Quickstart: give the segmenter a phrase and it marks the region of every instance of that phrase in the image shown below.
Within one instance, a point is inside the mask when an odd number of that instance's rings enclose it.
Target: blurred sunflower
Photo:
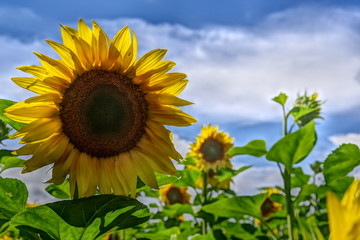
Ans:
[[[331,192],[327,192],[327,206],[329,223],[330,231],[330,235],[332,240],[358,240],[360,235],[360,215],[358,214],[360,210],[360,180],[354,180],[354,181],[347,190],[341,202],[336,195]]]
[[[165,186],[161,188],[160,188],[159,192],[161,200],[167,204],[170,205],[178,203],[181,204],[189,204],[190,198],[191,197],[187,192],[188,187],[177,187],[172,184],[169,184]]]
[[[263,217],[265,218],[269,218],[272,214],[281,210],[282,210],[282,206],[278,203],[271,200],[271,195],[274,194],[278,194],[280,193],[279,189],[273,188],[268,188],[264,191],[268,193],[268,195],[262,204],[260,209]]]
[[[15,153],[19,155],[33,155],[25,164],[23,174],[53,163],[52,176],[49,182],[61,184],[69,173],[71,192],[73,196],[77,185],[79,198],[94,195],[98,186],[102,194],[135,195],[137,176],[145,183],[154,188],[158,187],[154,171],[166,174],[177,174],[171,159],[179,160],[181,156],[173,146],[171,133],[162,125],[179,126],[189,126],[197,121],[177,107],[192,104],[177,97],[185,87],[188,81],[184,73],[167,73],[176,63],[162,60],[167,50],[157,49],[149,52],[137,60],[137,41],[134,33],[124,26],[111,41],[94,20],[91,28],[80,18],[77,30],[67,26],[61,26],[63,44],[47,40],[48,44],[60,55],[60,60],[51,58],[40,53],[35,53],[40,60],[41,65],[22,66],[17,68],[35,77],[23,77],[11,79],[18,85],[39,95],[18,103],[6,109],[6,116],[14,120],[28,124],[13,135],[12,138],[23,138],[19,143],[26,144]]]
[[[200,134],[197,138],[195,142],[191,146],[191,150],[188,156],[192,157],[196,157],[196,167],[201,171],[207,171],[211,169],[216,171],[221,168],[232,168],[232,165],[230,161],[228,156],[226,156],[226,152],[233,146],[233,139],[226,133],[222,131],[218,132],[218,126],[213,127],[210,123],[208,126],[203,126]]]

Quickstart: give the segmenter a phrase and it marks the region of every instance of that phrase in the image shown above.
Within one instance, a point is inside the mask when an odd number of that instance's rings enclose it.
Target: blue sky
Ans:
[[[176,144],[182,152],[186,152],[187,144],[194,139],[199,132],[202,124],[212,123],[220,125],[221,129],[230,133],[236,140],[236,145],[242,145],[253,139],[266,139],[269,148],[281,135],[281,110],[271,99],[282,91],[290,95],[289,103],[293,102],[297,94],[305,92],[318,92],[320,98],[326,101],[323,112],[325,119],[318,121],[318,143],[312,155],[304,164],[308,165],[314,160],[323,160],[339,143],[352,142],[360,144],[360,47],[360,4],[355,1],[316,0],[318,1],[300,0],[246,0],[209,1],[197,0],[172,1],[168,0],[110,1],[35,1],[21,0],[17,1],[1,0],[0,5],[0,69],[2,86],[0,90],[0,97],[19,101],[31,95],[16,86],[9,79],[15,76],[24,76],[14,67],[31,64],[39,64],[32,52],[37,51],[56,57],[50,47],[46,45],[44,39],[60,41],[59,24],[68,25],[75,27],[79,18],[84,18],[89,24],[91,19],[96,20],[111,37],[123,26],[128,25],[135,30],[139,41],[140,55],[154,48],[169,48],[167,58],[178,62],[174,70],[188,73],[190,82],[182,97],[197,103],[184,109],[200,120],[193,126],[185,128],[171,128],[176,135]],[[263,159],[258,159],[242,157],[235,159],[235,165],[254,164],[254,168],[238,178],[238,183],[247,178],[254,183],[238,190],[241,193],[247,193],[264,183],[279,183],[279,176],[273,163],[268,163]],[[15,170],[7,175],[18,174]]]

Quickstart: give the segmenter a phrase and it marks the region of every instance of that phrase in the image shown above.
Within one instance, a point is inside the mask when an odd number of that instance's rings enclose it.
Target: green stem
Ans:
[[[206,205],[207,197],[207,181],[208,173],[209,172],[205,171],[203,173],[203,204],[202,204],[203,206]],[[207,234],[207,222],[205,218],[204,218],[202,229],[202,234],[205,235]]]
[[[284,184],[285,190],[286,204],[287,216],[288,230],[289,240],[293,240],[294,238],[294,218],[293,205],[291,197],[291,170],[287,169],[285,169],[284,174]]]
[[[288,235],[289,235],[288,239],[290,240],[294,240],[294,216],[293,205],[291,197],[291,177],[292,165],[289,170],[285,165],[285,168],[282,174],[284,182],[285,193],[286,201],[287,218],[288,226]],[[289,133],[287,124],[289,115],[286,113],[285,108],[286,107],[282,106],[283,114],[283,135],[284,137]],[[292,126],[291,128],[290,132],[292,130]]]

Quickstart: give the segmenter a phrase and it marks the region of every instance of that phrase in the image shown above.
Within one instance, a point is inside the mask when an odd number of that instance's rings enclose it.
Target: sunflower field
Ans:
[[[197,120],[179,108],[193,103],[178,97],[188,83],[186,74],[169,71],[175,66],[174,62],[164,59],[166,49],[154,49],[138,59],[136,34],[125,26],[111,40],[95,21],[89,26],[80,18],[77,29],[67,26],[61,26],[62,43],[46,40],[59,56],[57,60],[36,52],[40,65],[21,66],[17,68],[32,76],[11,78],[17,85],[37,95],[19,102],[4,99],[0,99],[0,141],[19,138],[21,146],[18,150],[1,149],[0,153],[0,239],[66,240],[117,239],[128,240],[132,239],[211,240],[215,239],[266,240],[286,239],[295,240],[360,240],[360,181],[353,178],[350,173],[360,164],[360,151],[357,145],[345,144],[335,149],[324,159],[312,161],[310,173],[304,171],[302,161],[308,158],[317,142],[316,126],[322,122],[322,102],[316,93],[299,95],[294,103],[289,102],[287,94],[281,93],[272,99],[279,107],[279,117],[282,121],[283,136],[270,147],[264,139],[255,139],[242,146],[235,146],[233,137],[218,126],[210,124],[202,126],[198,136],[193,136],[193,141],[186,156],[181,156],[174,146],[171,132],[165,126],[185,127],[194,124]],[[260,189],[256,195],[240,195],[236,193],[233,182],[235,177],[253,166],[244,166],[236,169],[232,163],[233,157],[242,158],[255,157],[262,161],[270,161],[277,166],[283,181],[282,186],[270,186]],[[21,167],[24,174],[51,165],[52,177],[43,185],[47,192],[59,200],[45,204],[28,203],[28,189],[21,180],[1,177],[7,169]]]

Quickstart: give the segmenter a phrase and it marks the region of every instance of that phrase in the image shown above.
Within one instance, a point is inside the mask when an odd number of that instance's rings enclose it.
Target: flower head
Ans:
[[[39,95],[16,104],[6,109],[6,116],[14,120],[27,124],[11,137],[22,138],[20,142],[25,145],[15,152],[19,155],[33,155],[25,164],[24,173],[32,171],[53,163],[52,178],[48,181],[59,185],[69,175],[72,196],[77,186],[79,197],[93,196],[98,188],[102,193],[135,196],[137,176],[150,187],[158,188],[154,171],[166,174],[176,174],[176,170],[170,159],[180,160],[181,156],[173,146],[171,133],[162,125],[179,126],[188,126],[197,121],[177,107],[192,104],[177,97],[185,87],[188,81],[184,73],[167,73],[176,64],[172,61],[162,60],[167,50],[157,49],[149,52],[137,60],[137,42],[135,34],[125,27],[111,40],[94,20],[91,28],[80,18],[77,30],[67,26],[61,26],[62,44],[48,40],[49,45],[58,53],[61,59],[54,59],[39,53],[35,53],[40,60],[41,65],[22,66],[17,68],[35,77],[23,77],[11,79],[17,84]]]
[[[217,170],[221,168],[232,168],[232,165],[230,161],[228,156],[226,156],[226,152],[233,146],[233,139],[226,133],[222,131],[218,131],[218,126],[213,127],[210,123],[208,126],[203,126],[200,134],[196,140],[194,144],[191,145],[191,152],[187,155],[196,157],[196,166],[199,170],[204,171],[213,170]]]
[[[188,187],[177,187],[172,184],[169,184],[159,189],[161,190],[159,191],[161,199],[161,200],[167,204],[170,205],[178,203],[181,204],[189,204],[190,198],[191,197],[187,192]]]

